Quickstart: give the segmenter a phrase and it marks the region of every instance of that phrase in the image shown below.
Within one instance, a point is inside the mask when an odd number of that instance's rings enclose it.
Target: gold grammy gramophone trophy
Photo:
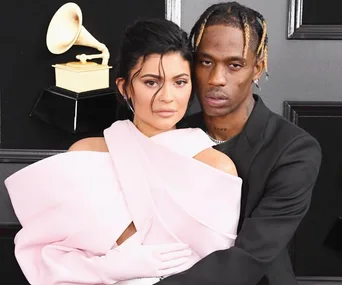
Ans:
[[[114,90],[109,87],[109,68],[108,63],[110,55],[106,46],[100,42],[88,32],[82,24],[82,13],[80,8],[77,4],[69,2],[59,8],[52,18],[48,27],[46,38],[46,44],[49,51],[54,54],[61,54],[66,52],[74,45],[84,46],[94,48],[101,52],[100,54],[94,54],[90,55],[82,54],[76,55],[76,61],[52,65],[55,70],[55,85],[44,90],[35,105],[30,115],[57,126],[72,133],[97,131],[108,127],[115,119],[116,100],[115,99]],[[93,59],[102,59],[101,64],[91,61]]]

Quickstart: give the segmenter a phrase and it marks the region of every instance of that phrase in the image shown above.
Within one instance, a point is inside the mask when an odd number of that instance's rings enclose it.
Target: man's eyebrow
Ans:
[[[245,62],[246,61],[243,57],[239,56],[231,56],[233,57],[228,57],[227,60],[234,61],[240,61]]]
[[[244,62],[246,61],[243,57],[239,56],[230,56],[223,59],[226,61],[240,61]],[[215,57],[210,55],[210,54],[203,52],[199,52],[197,56],[203,57],[205,58],[214,59]]]
[[[207,58],[211,58],[213,57],[209,54],[204,52],[198,52],[197,56],[205,57]]]

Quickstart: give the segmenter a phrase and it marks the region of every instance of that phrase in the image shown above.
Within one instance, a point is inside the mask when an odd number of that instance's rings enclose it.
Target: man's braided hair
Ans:
[[[193,51],[196,51],[201,41],[205,28],[210,26],[219,25],[225,25],[241,29],[244,34],[244,46],[243,57],[246,58],[248,49],[250,48],[255,52],[257,59],[263,57],[265,65],[266,76],[268,77],[268,41],[266,21],[262,15],[256,11],[240,4],[234,1],[235,2],[225,2],[212,5],[201,15],[191,31],[190,35]]]

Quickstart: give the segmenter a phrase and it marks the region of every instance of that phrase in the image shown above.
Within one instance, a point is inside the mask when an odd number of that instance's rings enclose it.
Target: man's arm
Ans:
[[[250,217],[245,219],[236,241],[235,246],[229,249],[215,252],[204,258],[187,271],[167,278],[157,284],[161,285],[201,285],[218,284],[241,285],[255,285],[266,273],[273,261],[287,245],[308,209],[310,204],[312,190],[318,174],[321,160],[321,150],[317,141],[305,133],[291,142],[284,150],[280,156],[268,180],[264,195]]]

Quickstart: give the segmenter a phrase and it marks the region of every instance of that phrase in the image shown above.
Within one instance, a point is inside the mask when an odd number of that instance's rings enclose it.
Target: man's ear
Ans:
[[[120,77],[115,79],[117,80],[115,81],[118,89],[121,95],[125,98],[125,97],[129,95],[127,94],[125,94],[125,90],[124,88],[125,82],[124,78]]]
[[[265,67],[265,64],[264,57],[259,57],[261,58],[257,59],[254,69],[254,71],[253,80],[257,80],[261,77]]]

